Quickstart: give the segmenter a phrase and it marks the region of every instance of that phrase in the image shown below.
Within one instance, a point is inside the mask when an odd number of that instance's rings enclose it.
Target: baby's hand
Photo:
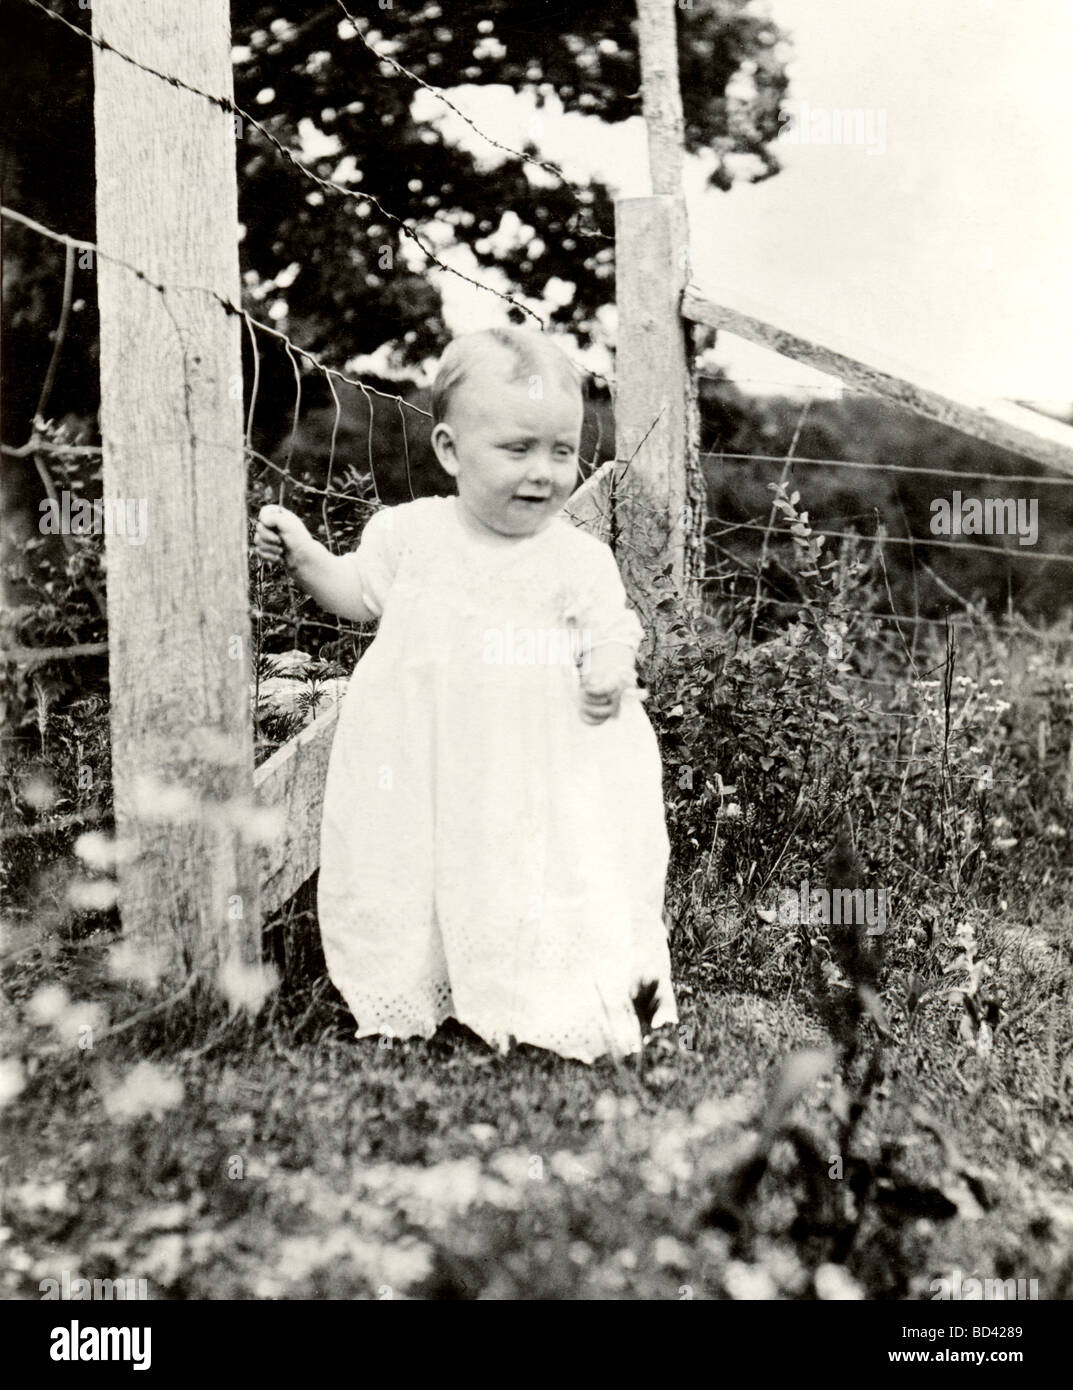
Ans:
[[[254,536],[254,548],[261,559],[276,563],[283,561],[289,569],[293,569],[314,541],[302,521],[296,514],[278,505],[266,505],[260,510]]]
[[[635,658],[632,648],[622,643],[609,643],[588,652],[588,670],[582,675],[581,686],[582,697],[581,708],[582,719],[587,723],[597,725],[618,714],[623,691],[636,683]]]

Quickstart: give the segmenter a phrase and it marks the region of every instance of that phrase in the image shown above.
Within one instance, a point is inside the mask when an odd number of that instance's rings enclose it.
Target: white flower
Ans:
[[[593,1180],[593,1163],[583,1161],[582,1157],[566,1150],[560,1150],[553,1154],[549,1163],[549,1171],[562,1181],[569,1184],[586,1184]]]
[[[61,985],[46,985],[38,989],[27,1004],[26,1013],[32,1022],[41,1026],[49,1026],[60,1020],[65,1014],[70,1004],[70,998],[66,990]]]
[[[725,1127],[744,1124],[755,1107],[755,1102],[745,1095],[739,1094],[726,1098],[709,1098],[698,1103],[693,1112],[693,1120],[702,1130],[709,1132]]]
[[[258,963],[247,965],[235,956],[222,962],[217,973],[217,983],[220,991],[227,1000],[232,1010],[245,1009],[254,1015],[258,1012],[267,997],[277,988],[279,981],[277,971],[270,965]]]
[[[657,1265],[664,1267],[673,1267],[679,1269],[688,1269],[690,1262],[690,1253],[686,1247],[674,1237],[662,1236],[657,1238],[653,1245],[653,1256]]]
[[[109,836],[97,831],[91,831],[79,836],[74,845],[74,852],[88,868],[100,872],[108,872],[116,866],[132,862],[137,856],[138,850],[135,842]]]
[[[12,1057],[0,1058],[0,1107],[7,1105],[19,1095],[25,1086],[26,1080],[25,1073],[22,1062],[18,1058]]]
[[[61,1042],[73,1045],[82,1043],[87,1034],[91,1040],[94,1033],[99,1032],[107,1025],[107,1015],[101,1005],[87,1001],[72,1001],[64,988],[58,985],[49,985],[38,989],[27,1005],[27,1016],[37,1025],[51,1027]]]
[[[9,1195],[16,1205],[32,1210],[43,1210],[55,1212],[64,1210],[67,1202],[67,1189],[62,1181],[58,1180],[46,1183],[28,1181],[12,1189]]]
[[[74,845],[74,852],[92,871],[105,872],[112,868],[115,861],[114,844],[110,837],[93,830],[79,836]]]
[[[864,1296],[860,1287],[841,1264],[826,1263],[819,1266],[815,1272],[814,1279],[817,1298],[827,1301],[842,1301],[861,1300]]]
[[[132,981],[149,988],[155,986],[165,972],[168,963],[164,951],[150,942],[124,937],[109,950],[108,967],[110,972],[116,979]]]
[[[768,1271],[759,1265],[751,1265],[735,1259],[727,1264],[723,1277],[725,1290],[734,1300],[751,1301],[772,1300],[777,1298],[777,1289],[774,1280]]]
[[[135,1066],[117,1086],[104,1094],[103,1101],[106,1111],[112,1118],[121,1120],[134,1119],[146,1113],[158,1114],[181,1104],[184,1093],[181,1079],[148,1061],[142,1061]]]
[[[619,1097],[608,1091],[603,1091],[596,1099],[594,1106],[594,1116],[603,1123],[613,1123],[616,1119],[633,1120],[638,1112],[638,1104],[636,1098],[630,1095]]]
[[[68,899],[72,907],[79,911],[106,911],[115,906],[117,899],[117,887],[114,881],[103,879],[97,880],[76,880],[71,882],[68,888]]]

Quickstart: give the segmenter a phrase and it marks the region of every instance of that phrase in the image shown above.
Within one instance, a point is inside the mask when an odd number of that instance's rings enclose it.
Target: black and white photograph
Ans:
[[[6,0],[0,13],[2,365],[0,696],[0,1296],[31,1376],[66,1364],[195,1371],[226,1309],[291,1342],[327,1302],[716,1303],[692,1332],[738,1336],[756,1370],[799,1364],[800,1304],[855,1305],[811,1314],[832,1371],[914,1362],[1045,1365],[1046,1306],[1073,1299],[1073,209],[1065,113],[1073,24],[1070,0],[298,0]],[[272,1372],[272,1345],[240,1332],[217,1348],[219,1370]]]

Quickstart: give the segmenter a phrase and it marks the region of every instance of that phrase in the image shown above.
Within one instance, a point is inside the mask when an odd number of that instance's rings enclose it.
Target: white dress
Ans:
[[[662,911],[668,855],[658,743],[636,691],[626,692],[618,716],[590,726],[580,716],[578,671],[571,644],[583,639],[639,642],[641,634],[609,547],[559,517],[535,535],[502,545],[487,544],[465,527],[453,498],[425,498],[373,514],[349,559],[362,600],[380,619],[377,636],[356,667],[342,702],[325,787],[317,906],[328,971],[357,1020],[357,1035],[428,1036],[450,1015],[500,1049],[512,1038],[585,1061],[637,1051],[642,1039],[631,997],[643,980],[659,987],[655,1026],[677,1021]]]

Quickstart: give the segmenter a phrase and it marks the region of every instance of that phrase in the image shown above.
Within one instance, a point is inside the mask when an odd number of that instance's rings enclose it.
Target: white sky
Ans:
[[[1073,204],[1066,124],[1073,43],[1072,0],[756,0],[794,40],[788,106],[800,110],[861,108],[870,111],[872,154],[865,144],[779,143],[784,171],[761,185],[738,184],[728,195],[705,188],[702,161],[692,160],[686,176],[696,277],[722,282],[796,320],[817,324],[980,395],[1065,404],[1073,399]],[[576,178],[597,171],[625,195],[648,192],[645,134],[640,119],[618,128],[545,108],[537,141],[542,154]],[[531,100],[494,88],[460,87],[451,96],[477,123],[508,145],[524,139],[535,112]],[[723,335],[719,355],[735,376],[752,380],[815,381],[817,376]],[[501,320],[501,303],[441,276],[449,325],[458,332]],[[499,158],[428,94],[418,93],[416,111],[441,119],[450,138]]]

